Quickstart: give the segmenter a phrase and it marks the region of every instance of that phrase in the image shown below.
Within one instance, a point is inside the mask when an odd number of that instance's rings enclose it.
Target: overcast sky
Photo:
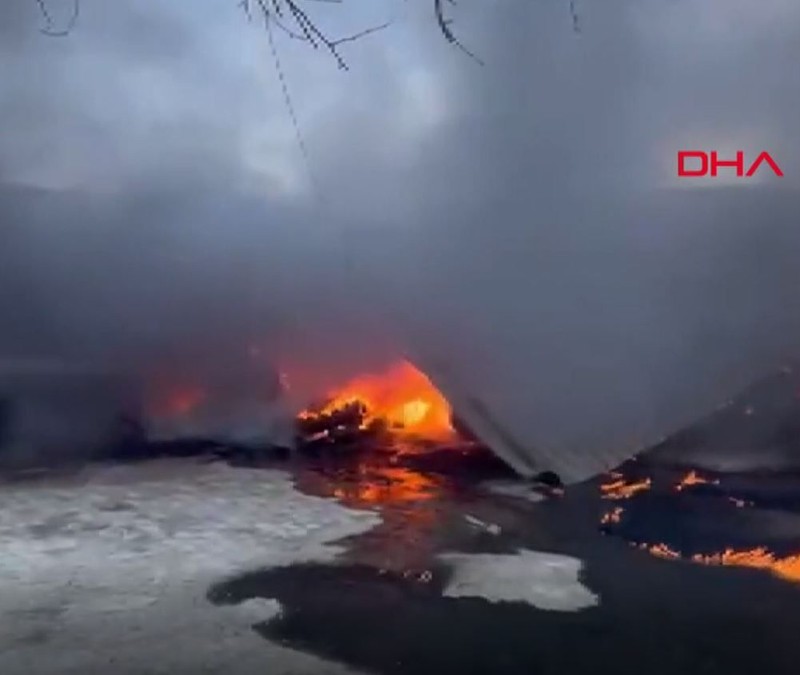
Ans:
[[[210,346],[220,355],[260,340],[280,358],[312,364],[323,344],[343,369],[385,351],[387,341],[445,357],[542,442],[576,444],[602,436],[604,444],[653,433],[793,351],[800,334],[800,317],[792,316],[799,274],[795,256],[800,140],[798,135],[800,4],[792,0],[577,0],[580,33],[573,32],[568,0],[462,0],[454,11],[456,31],[486,65],[482,66],[446,44],[436,29],[429,0],[347,0],[339,5],[307,2],[325,32],[340,37],[391,20],[388,29],[341,47],[351,69],[341,73],[332,57],[276,33],[276,42],[308,154],[303,157],[286,107],[263,25],[249,22],[234,0],[82,0],[80,20],[68,38],[46,38],[33,0],[11,0],[0,5],[0,180],[3,184],[0,307],[6,353],[45,352],[144,360]],[[676,150],[690,148],[772,153],[786,173],[783,179],[720,180],[692,190],[675,178]],[[70,1],[48,0],[55,29],[69,18]],[[47,200],[31,188],[61,192]]]

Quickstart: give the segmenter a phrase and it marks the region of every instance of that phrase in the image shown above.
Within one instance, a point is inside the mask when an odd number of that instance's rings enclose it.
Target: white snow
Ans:
[[[168,460],[132,467],[92,468],[79,477],[30,485],[0,485],[0,670],[4,675],[52,673],[189,673],[226,672],[233,659],[238,673],[262,672],[267,662],[271,672],[346,672],[342,669],[267,643],[250,630],[251,625],[268,619],[279,610],[276,601],[253,601],[232,607],[215,607],[204,598],[210,584],[241,571],[302,561],[331,561],[341,550],[326,543],[373,528],[380,520],[375,513],[348,509],[333,501],[298,493],[284,473]]]
[[[523,549],[512,555],[451,553],[438,555],[441,560],[454,566],[454,573],[443,595],[450,597],[481,597],[493,602],[525,602],[543,610],[576,611],[599,604],[599,598],[580,582],[579,577],[583,564],[579,559],[568,556]]]
[[[304,561],[329,562],[342,550],[330,542],[371,529],[381,521],[377,512],[349,510],[335,501],[301,494],[283,472],[234,468],[221,464],[201,464],[187,460],[166,460],[134,466],[95,467],[69,478],[0,485],[0,672],[4,675],[83,675],[87,673],[198,675],[219,672],[342,675],[347,669],[263,640],[250,628],[281,612],[276,600],[254,599],[232,606],[214,606],[205,598],[210,585],[243,571]],[[447,596],[479,596],[494,601],[523,601],[544,609],[575,610],[597,604],[598,598],[579,582],[580,561],[569,557],[524,550],[515,555],[442,555],[456,568]]]

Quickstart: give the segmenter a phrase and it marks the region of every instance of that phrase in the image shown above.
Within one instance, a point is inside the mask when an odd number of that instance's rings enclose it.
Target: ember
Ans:
[[[720,480],[710,480],[702,478],[696,471],[692,470],[674,487],[676,491],[680,492],[688,487],[705,484],[718,485]]]
[[[665,544],[660,543],[655,545],[641,544],[638,547],[647,551],[654,556],[667,559],[678,559],[681,557],[680,553],[670,548]]]
[[[348,428],[363,431],[383,427],[395,436],[436,441],[449,441],[457,437],[451,422],[451,410],[450,405],[424,374],[407,361],[402,361],[381,374],[360,376],[329,393],[327,402],[321,406],[302,411],[298,416],[298,423],[304,430],[317,428],[320,433],[326,429]]]
[[[603,484],[599,487],[603,493],[603,498],[606,499],[616,500],[627,499],[640,492],[649,490],[652,486],[652,482],[650,478],[641,479],[637,481],[627,482],[625,478],[618,478],[608,483]]]
[[[612,511],[607,512],[602,516],[601,520],[601,524],[605,525],[612,524],[617,524],[621,522],[621,517],[624,512],[623,508],[619,507],[615,507]]]

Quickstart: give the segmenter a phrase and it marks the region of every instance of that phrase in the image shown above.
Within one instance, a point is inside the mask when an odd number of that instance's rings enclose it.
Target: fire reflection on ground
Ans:
[[[304,460],[296,475],[298,489],[308,493],[339,500],[349,507],[379,511],[382,521],[380,525],[348,542],[344,560],[395,572],[422,581],[437,552],[488,535],[465,522],[466,509],[479,518],[492,522],[496,516],[494,500],[486,498],[481,486],[486,479],[507,478],[513,474],[486,449],[475,445],[414,446],[407,452],[400,452],[390,445],[378,447],[371,446],[355,454],[332,453]]]
[[[318,487],[348,506],[356,508],[398,508],[426,502],[436,498],[441,493],[441,486],[433,479],[420,473],[404,467],[390,466],[382,466],[378,464],[362,463],[350,471],[326,472],[312,474],[318,481]]]
[[[347,555],[355,555],[362,562],[368,562],[378,567],[411,574],[422,573],[438,545],[441,524],[450,507],[451,483],[446,477],[422,472],[408,467],[393,464],[391,455],[374,451],[351,461],[335,461],[318,463],[300,472],[297,479],[298,487],[305,492],[336,499],[353,508],[378,510],[383,523],[358,539],[358,545]]]

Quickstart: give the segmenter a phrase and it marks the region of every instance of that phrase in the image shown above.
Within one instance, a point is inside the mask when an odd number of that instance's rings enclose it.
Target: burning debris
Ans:
[[[702,478],[696,471],[692,470],[685,476],[681,480],[675,487],[676,492],[680,492],[689,487],[697,485],[709,484],[710,485],[719,485],[719,480],[713,480]]]
[[[637,546],[637,547],[650,553],[651,555],[665,559],[676,560],[681,558],[680,553],[672,549],[662,542],[654,545],[644,543]]]
[[[706,553],[687,553],[671,546],[662,540],[652,543],[637,538],[629,541],[630,545],[653,556],[667,560],[680,561],[710,566],[733,567],[743,567],[768,571],[779,578],[789,581],[800,583],[800,554],[779,555],[765,546],[758,546],[751,548],[738,548],[728,547],[721,551]],[[621,472],[613,472],[609,475],[610,481],[600,486],[603,499],[628,499],[639,496],[645,491],[651,489],[651,478],[639,479],[626,478]],[[672,499],[678,499],[675,493],[684,493],[693,486],[702,485],[719,485],[720,480],[704,478],[695,470],[691,470],[680,479],[665,496],[672,493]],[[600,515],[600,528],[603,533],[619,532],[625,512],[622,507],[617,507]],[[754,507],[754,502],[728,495],[724,499],[737,508]]]
[[[763,547],[744,550],[736,550],[729,548],[719,553],[686,555],[669,547],[663,543],[653,544],[641,543],[633,545],[637,548],[643,550],[656,557],[672,560],[677,560],[710,566],[742,567],[768,571],[778,577],[791,582],[800,583],[800,554],[781,557]]]
[[[692,562],[708,565],[743,567],[766,570],[779,577],[792,582],[800,582],[800,554],[783,557],[778,556],[763,547],[741,551],[727,549],[721,553],[709,555],[695,555],[690,558]]]
[[[296,429],[300,440],[303,445],[309,445],[320,442],[330,445],[339,445],[348,444],[366,437],[379,435],[383,429],[383,425],[380,420],[374,420],[370,423],[366,423],[368,411],[365,405],[360,401],[356,400],[344,403],[340,406],[315,413],[303,411],[296,419]]]
[[[444,443],[457,441],[458,435],[453,426],[450,405],[444,397],[431,383],[426,376],[407,361],[401,361],[382,373],[357,377],[331,392],[323,403],[302,411],[297,418],[296,426],[299,444],[306,445],[317,443],[336,443],[368,440],[377,436],[387,436],[397,443],[412,444],[429,442]]]
[[[612,480],[601,485],[600,488],[603,495],[603,499],[616,500],[628,499],[640,492],[650,490],[652,486],[652,481],[649,477],[637,480],[629,481],[620,474],[611,473]]]

